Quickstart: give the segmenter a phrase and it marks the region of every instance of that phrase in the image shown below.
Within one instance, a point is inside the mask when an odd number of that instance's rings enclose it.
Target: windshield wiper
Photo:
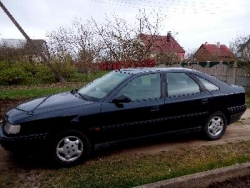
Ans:
[[[78,92],[78,89],[74,89],[69,92],[73,94],[74,94]]]
[[[77,92],[84,100],[88,101],[88,98],[84,95],[79,92]]]

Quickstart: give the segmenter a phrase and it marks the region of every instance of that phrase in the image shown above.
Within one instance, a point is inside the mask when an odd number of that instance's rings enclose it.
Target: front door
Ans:
[[[164,99],[162,95],[161,73],[152,73],[138,76],[134,78],[129,81],[112,96],[114,97],[124,95],[130,96],[131,101],[127,103],[115,103],[111,101],[103,102],[101,110],[101,115],[103,120],[102,125],[103,134],[105,135],[105,140],[111,140],[124,139],[133,137],[149,135],[149,134],[153,134],[158,130],[154,128],[159,122],[164,121],[164,116],[162,110],[164,103]]]

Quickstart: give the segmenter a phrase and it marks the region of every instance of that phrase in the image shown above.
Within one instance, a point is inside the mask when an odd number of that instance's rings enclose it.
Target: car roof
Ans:
[[[143,68],[127,68],[115,70],[115,71],[124,73],[133,74],[149,73],[154,72],[180,72],[178,71],[185,72],[196,72],[195,70],[186,68],[174,67],[158,68],[153,67],[155,68],[148,67],[150,68],[141,67]]]

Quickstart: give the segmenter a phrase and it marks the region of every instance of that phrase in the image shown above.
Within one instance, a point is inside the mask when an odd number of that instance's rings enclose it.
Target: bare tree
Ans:
[[[162,22],[164,20],[165,16],[153,11],[148,13],[144,10],[140,10],[136,18],[136,22],[134,26],[130,25],[127,21],[121,18],[114,14],[111,15],[111,17],[107,16],[106,19],[106,23],[100,25],[99,23],[92,19],[93,23],[95,23],[95,30],[97,34],[101,40],[101,46],[103,47],[104,57],[111,61],[135,61],[139,63],[143,60],[151,58],[151,48],[156,40],[156,38],[151,38],[150,42],[146,45],[141,41],[140,36],[142,33],[146,33],[150,35],[158,35],[160,31]],[[154,21],[150,21],[150,17],[155,17]]]
[[[93,19],[87,20],[83,22],[79,19],[75,20],[70,27],[60,27],[58,30],[48,33],[49,41],[49,46],[51,54],[59,54],[70,53],[77,64],[81,71],[89,73],[94,70],[93,63],[96,63],[106,61],[111,61],[134,62],[139,63],[144,60],[149,59],[157,59],[160,61],[168,61],[177,62],[177,52],[170,53],[170,52],[163,49],[164,45],[158,48],[157,54],[155,51],[159,38],[159,34],[162,27],[165,16],[155,11],[148,12],[140,9],[136,17],[136,23],[132,25],[122,18],[114,14],[106,15],[105,23],[100,23]],[[141,37],[144,33],[152,37],[145,43]]]
[[[250,35],[248,36],[239,36],[234,39],[233,40],[229,42],[229,47],[231,51],[235,54],[235,56],[237,59],[238,60],[246,62],[249,62],[250,58]]]
[[[194,56],[194,55],[197,50],[198,49],[188,49],[185,54],[185,58],[184,61],[187,62],[196,63],[197,61],[197,60]]]
[[[48,33],[46,37],[49,37],[49,42],[48,44],[50,52],[55,57],[57,57],[57,60],[60,61],[60,56],[64,56],[66,54],[70,54],[74,61],[74,65],[76,65],[78,69],[82,72],[88,73],[90,76],[90,72],[96,68],[93,66],[93,62],[97,61],[99,58],[100,48],[98,42],[95,35],[93,31],[93,26],[94,26],[92,22],[87,20],[86,23],[81,23],[82,20],[76,19],[70,27],[65,27],[61,26],[58,30]]]

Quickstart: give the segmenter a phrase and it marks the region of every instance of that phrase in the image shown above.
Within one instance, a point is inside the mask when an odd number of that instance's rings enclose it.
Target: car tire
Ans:
[[[78,164],[84,160],[89,156],[91,148],[91,145],[89,140],[84,134],[77,130],[67,130],[57,135],[57,136],[52,147],[52,150],[53,158],[57,165],[61,167],[71,167],[77,164]]]
[[[227,126],[227,120],[224,114],[220,112],[216,112],[209,116],[205,123],[204,129],[204,133],[207,139],[210,140],[216,140],[221,138],[224,134],[226,130]]]

